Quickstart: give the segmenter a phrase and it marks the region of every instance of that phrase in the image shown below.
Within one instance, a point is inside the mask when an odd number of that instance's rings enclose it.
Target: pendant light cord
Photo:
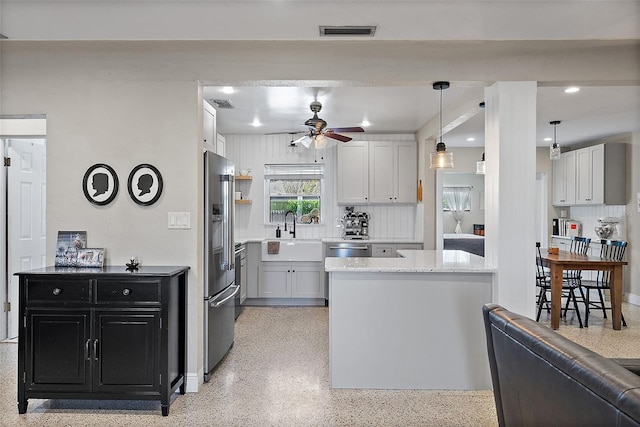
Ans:
[[[440,92],[440,116],[439,120],[440,124],[440,129],[439,142],[442,142],[443,124],[442,112],[443,108],[443,90],[441,87]]]

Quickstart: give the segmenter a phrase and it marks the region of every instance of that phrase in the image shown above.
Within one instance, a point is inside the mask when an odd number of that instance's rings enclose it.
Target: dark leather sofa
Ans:
[[[545,326],[494,304],[486,304],[483,309],[489,360],[498,419],[500,426],[640,426],[640,359],[608,359],[567,339]]]

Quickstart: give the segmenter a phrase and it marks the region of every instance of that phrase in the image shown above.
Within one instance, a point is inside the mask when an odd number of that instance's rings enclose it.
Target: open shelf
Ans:
[[[244,175],[236,175],[235,178],[237,180],[252,180],[252,176]]]
[[[245,199],[236,199],[235,202],[237,204],[251,204],[252,202],[251,200]]]

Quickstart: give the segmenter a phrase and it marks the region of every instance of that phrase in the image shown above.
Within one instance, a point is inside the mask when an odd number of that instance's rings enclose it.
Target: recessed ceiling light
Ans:
[[[255,127],[259,127],[263,125],[262,124],[258,118],[254,118],[253,123],[252,121],[251,126]]]
[[[552,141],[552,138],[551,137],[547,137],[542,140],[546,142]]]
[[[228,86],[221,88],[221,92],[225,93],[226,94],[230,94],[234,93],[234,89],[235,88]]]
[[[466,140],[469,142],[475,141],[475,138],[473,137],[468,137]]]
[[[370,126],[372,124],[367,120],[366,119],[362,121],[361,126],[366,127]]]
[[[570,87],[566,88],[564,92],[567,93],[575,93],[579,91],[580,89],[581,88],[577,87],[573,86],[575,87]]]

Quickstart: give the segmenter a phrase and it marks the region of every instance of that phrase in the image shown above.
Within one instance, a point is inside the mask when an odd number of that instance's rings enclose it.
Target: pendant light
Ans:
[[[485,153],[482,153],[481,161],[478,161],[476,164],[476,174],[479,174],[484,175],[485,173]]]
[[[550,123],[554,128],[554,132],[553,143],[550,147],[550,159],[552,160],[556,160],[560,159],[561,151],[560,147],[557,143],[557,126],[562,122],[557,120],[555,121],[551,121]]]
[[[443,81],[433,83],[433,90],[440,90],[440,111],[439,115],[440,119],[440,126],[439,141],[436,145],[436,148],[434,152],[430,153],[430,168],[434,169],[449,168],[453,168],[453,153],[446,151],[446,146],[442,140],[443,129],[442,120],[442,97],[443,99],[442,91],[450,86],[449,82]]]

